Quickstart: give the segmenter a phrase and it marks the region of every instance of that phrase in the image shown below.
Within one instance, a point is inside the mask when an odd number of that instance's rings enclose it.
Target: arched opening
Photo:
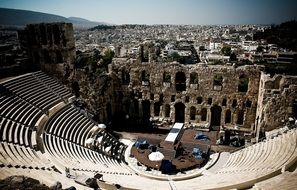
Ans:
[[[175,122],[177,122],[184,123],[185,119],[185,105],[183,103],[179,102],[180,103],[176,103],[175,106]]]
[[[186,89],[186,77],[184,72],[177,72],[176,74],[175,83],[176,87],[176,91],[185,91]]]
[[[222,102],[222,106],[226,106],[227,104],[227,99],[224,98]]]
[[[247,92],[248,90],[248,88],[249,78],[245,75],[244,74],[240,76],[239,79],[238,88],[238,92]]]
[[[226,110],[225,115],[225,124],[227,124],[231,123],[231,112],[228,108],[228,110]]]
[[[201,117],[201,121],[206,121],[207,119],[207,109],[205,108],[203,108],[200,113]]]
[[[203,98],[201,97],[197,97],[197,104],[201,104],[203,100]]]
[[[208,102],[207,100],[209,106],[210,105],[212,104],[212,98],[208,98]]]
[[[237,123],[238,125],[242,125],[244,120],[244,111],[242,110],[238,110],[237,117]]]
[[[252,101],[250,101],[249,98],[246,102],[246,107],[250,108],[252,105]]]
[[[159,116],[160,112],[160,103],[159,102],[155,102],[154,105],[154,116]]]
[[[196,109],[193,105],[190,109],[190,120],[195,120],[196,116]]]
[[[190,84],[198,84],[198,74],[196,72],[192,72],[191,74],[190,72]]]
[[[221,112],[222,110],[220,106],[214,105],[216,106],[211,107],[211,121],[210,126],[220,126],[221,124]]]
[[[170,117],[170,106],[171,105],[167,104],[165,106],[165,117]]]
[[[237,105],[237,100],[235,98],[232,102],[232,108],[235,108]]]
[[[142,101],[142,106],[143,116],[142,114],[143,121],[145,124],[148,123],[151,116],[150,113],[150,102],[149,100],[146,100]]]

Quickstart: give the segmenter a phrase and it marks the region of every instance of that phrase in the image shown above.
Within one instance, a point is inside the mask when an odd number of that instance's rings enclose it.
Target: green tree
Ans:
[[[257,53],[262,53],[264,49],[264,47],[262,46],[258,46],[256,50]]]
[[[229,46],[225,46],[221,49],[221,53],[226,56],[230,56],[231,54],[231,47]]]
[[[102,57],[102,61],[104,65],[108,65],[109,64],[112,62],[112,57],[113,59],[115,52],[110,49],[108,49],[104,52],[104,56]]]
[[[230,56],[229,61],[232,62],[237,61],[237,57],[235,53],[233,51]]]
[[[167,59],[168,62],[176,61],[180,62],[180,58],[181,58],[179,54],[176,52],[174,52],[168,56]]]

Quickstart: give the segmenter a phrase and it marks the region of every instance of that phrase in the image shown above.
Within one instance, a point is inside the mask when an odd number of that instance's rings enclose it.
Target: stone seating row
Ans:
[[[29,147],[26,147],[6,142],[1,142],[1,147],[0,152],[1,150],[1,156],[0,160],[2,168],[3,167],[9,167],[24,168],[48,170],[52,170],[53,166],[50,161],[45,158],[40,152],[36,151]]]
[[[53,80],[50,83],[48,80],[44,82],[42,81],[43,80],[34,74],[42,76],[44,75],[40,72],[36,72],[38,73],[34,73],[23,75],[18,77],[1,83],[2,87],[9,89],[12,93],[31,103],[40,109],[45,111],[65,98],[65,99],[71,95],[63,86],[58,84]],[[57,92],[54,91],[57,90]]]
[[[34,125],[38,119],[42,114],[41,110],[38,109],[31,104],[12,94],[1,94],[0,107],[0,115],[3,117],[8,118],[14,121],[30,126],[34,126]]]
[[[61,138],[53,136],[54,135],[44,133],[43,137],[45,146],[47,150],[47,152],[64,166],[72,169],[77,170],[96,171],[104,173],[111,173],[109,172],[118,173],[128,174],[131,172],[127,168],[123,166],[123,163],[108,157],[95,151],[89,149],[76,144]]]
[[[20,123],[1,117],[0,120],[0,142],[7,142],[11,143],[16,144],[27,147],[33,147],[32,140],[33,137],[32,136],[33,129]]]
[[[88,133],[95,125],[92,121],[79,112],[73,105],[70,105],[66,106],[56,114],[54,115],[46,126],[45,129],[46,132],[80,145],[85,146],[85,142],[87,138],[89,138],[90,134]]]
[[[25,100],[31,103],[35,106],[43,110],[46,110],[53,105],[58,101],[59,101],[59,97],[54,94],[49,92],[48,88],[45,87],[42,83],[37,80],[32,76],[30,76],[32,77],[26,80],[22,80],[17,83],[10,84],[9,82],[5,83],[2,83],[3,86],[7,88],[15,94]]]
[[[232,188],[240,189],[249,188],[260,181],[279,175],[282,171],[287,169],[296,164],[297,158],[297,130],[293,129],[285,134],[279,136],[273,139],[270,139],[264,142],[259,143],[231,154],[228,161],[220,170],[215,173],[207,173],[200,177],[182,181],[176,181],[175,184],[177,188],[193,189],[214,189],[218,188],[227,189],[234,189]]]
[[[72,94],[58,82],[54,79],[50,77],[43,72],[42,71],[38,71],[38,72],[33,73],[34,76],[40,80],[47,86],[56,94],[63,99],[64,99],[68,98],[72,96]]]
[[[273,138],[275,139],[270,139],[265,142],[262,142],[239,151],[231,155],[229,160],[233,160],[226,164],[223,168],[219,173],[239,171],[244,170],[244,171],[249,170],[260,170],[258,169],[267,170],[273,170],[279,168],[283,163],[287,161],[296,149],[296,144],[297,138],[296,134],[294,130],[280,136]]]

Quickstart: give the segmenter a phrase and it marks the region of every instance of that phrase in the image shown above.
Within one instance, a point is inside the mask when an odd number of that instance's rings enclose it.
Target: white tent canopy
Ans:
[[[104,124],[99,124],[98,127],[102,129],[105,129],[106,127],[106,125]]]
[[[161,161],[164,157],[164,155],[160,152],[156,151],[158,152],[153,152],[150,154],[149,154],[148,158],[150,159],[148,160],[155,161]]]

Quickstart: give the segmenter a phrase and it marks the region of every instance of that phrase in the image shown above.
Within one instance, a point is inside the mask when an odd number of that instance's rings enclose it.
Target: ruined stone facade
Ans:
[[[247,66],[235,68],[231,66],[215,66],[193,65],[183,65],[176,62],[170,63],[141,63],[129,60],[123,61],[123,59],[118,61],[115,59],[109,68],[109,72],[116,74],[121,80],[122,85],[121,89],[124,95],[122,105],[125,112],[130,115],[137,114],[141,117],[149,118],[154,120],[176,122],[184,122],[188,125],[190,125],[208,129],[213,126],[224,126],[228,128],[233,128],[236,126],[245,131],[253,131],[256,114],[257,102],[261,72],[258,66]],[[245,87],[240,86],[240,81],[244,78],[245,83]]]
[[[75,60],[75,43],[73,31],[73,27],[71,23],[44,23],[40,24],[31,24],[26,26],[25,30],[19,33],[20,35],[21,46],[27,50],[32,59],[33,63],[41,68],[42,70],[55,75],[62,79],[67,78],[73,68],[73,64]]]

